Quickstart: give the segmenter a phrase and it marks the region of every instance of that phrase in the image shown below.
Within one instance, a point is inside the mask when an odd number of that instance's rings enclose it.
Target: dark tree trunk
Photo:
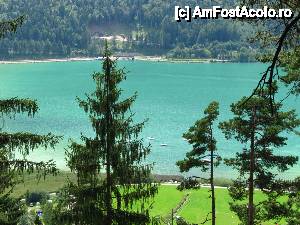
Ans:
[[[110,130],[111,126],[111,111],[109,95],[110,95],[110,68],[111,68],[109,64],[111,62],[110,61],[107,57],[106,62],[106,72],[105,70],[106,78],[106,96],[107,100],[106,105],[106,135],[107,133],[106,140],[106,180],[107,184],[106,189],[106,204],[107,216],[107,220],[106,225],[111,225],[113,216],[112,213],[112,193],[111,189],[112,185],[111,172],[111,145],[112,147],[111,132]]]
[[[254,147],[255,145],[255,136],[256,118],[256,111],[255,107],[253,107],[252,124],[251,138],[250,157],[250,166],[249,185],[249,194],[248,213],[248,225],[254,225],[254,205],[253,201],[254,193],[254,177],[255,151]]]
[[[214,153],[212,141],[213,136],[212,135],[212,129],[210,126],[210,136],[211,140],[210,151],[211,155],[210,164],[210,177],[211,191],[211,195],[212,213],[212,225],[215,225],[216,223],[215,206],[215,198],[214,181]]]

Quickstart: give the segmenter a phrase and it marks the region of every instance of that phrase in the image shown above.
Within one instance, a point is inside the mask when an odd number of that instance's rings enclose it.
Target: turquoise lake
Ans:
[[[232,116],[229,109],[232,102],[239,100],[242,96],[249,95],[257,83],[261,72],[263,72],[265,65],[259,64],[244,64],[232,63],[200,64],[130,61],[119,61],[119,67],[125,67],[128,72],[127,77],[121,86],[124,91],[124,97],[132,95],[137,90],[138,97],[132,111],[136,113],[135,120],[139,121],[148,118],[149,120],[141,136],[146,143],[150,142],[152,146],[152,151],[146,162],[155,162],[154,172],[161,174],[179,174],[175,162],[183,158],[186,152],[190,150],[190,146],[183,140],[182,135],[196,120],[202,117],[204,108],[213,100],[220,101],[220,111],[219,122],[228,119]],[[23,116],[18,116],[13,120],[6,120],[4,130],[13,131],[30,131],[42,134],[50,132],[59,135],[64,135],[64,140],[54,150],[44,150],[40,149],[31,154],[30,159],[39,160],[55,159],[59,168],[66,169],[64,152],[70,138],[79,139],[81,131],[84,135],[92,136],[93,132],[88,121],[88,117],[79,107],[75,100],[76,96],[83,97],[85,93],[89,93],[95,88],[91,78],[92,73],[101,69],[101,64],[97,61],[82,62],[45,63],[31,64],[0,64],[0,98],[16,97],[27,97],[37,99],[41,109],[34,119]],[[244,146],[232,140],[226,140],[220,130],[215,130],[219,154],[224,157],[233,156],[235,152],[240,151]],[[288,145],[275,151],[279,154],[291,154],[300,156],[300,137],[289,135]],[[300,100],[293,96],[285,100],[285,109],[295,108],[300,113]],[[216,177],[232,177],[234,174],[229,167],[222,165],[216,171]],[[300,175],[300,164],[288,171],[284,176],[293,177]],[[199,171],[195,170],[190,174],[201,175]],[[277,99],[284,97],[283,89]],[[154,137],[154,141],[147,138]],[[163,148],[161,144],[168,144]]]

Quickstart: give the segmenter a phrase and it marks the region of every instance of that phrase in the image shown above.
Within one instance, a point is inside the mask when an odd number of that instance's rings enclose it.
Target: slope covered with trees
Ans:
[[[250,56],[254,53],[250,45],[243,41],[247,33],[242,29],[242,25],[231,20],[198,20],[190,23],[184,22],[179,23],[174,20],[174,5],[183,6],[187,5],[194,6],[199,5],[199,1],[191,0],[165,1],[161,0],[77,0],[71,1],[45,0],[41,1],[29,0],[1,0],[0,5],[0,20],[14,18],[20,15],[25,15],[26,21],[15,37],[8,37],[0,42],[0,58],[54,57],[77,56],[98,56],[103,44],[100,37],[114,35],[121,35],[127,41],[112,41],[113,51],[138,52],[149,54],[155,54],[168,53],[169,57],[186,58],[191,58],[195,57],[210,58],[234,59],[242,61],[248,61]],[[207,7],[211,4],[220,4],[224,7],[235,5],[234,0],[227,0],[220,3],[211,3],[211,1],[201,1],[201,7]]]

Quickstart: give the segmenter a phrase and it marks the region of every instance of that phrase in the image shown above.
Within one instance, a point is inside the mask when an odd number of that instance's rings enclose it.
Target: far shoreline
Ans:
[[[210,58],[205,59],[203,58],[179,59],[181,58],[168,58],[160,56],[135,56],[131,57],[117,56],[113,56],[114,59],[122,60],[127,61],[142,61],[157,62],[178,63],[234,63],[235,61]],[[59,58],[37,59],[31,59],[9,60],[0,60],[0,64],[28,64],[43,63],[64,62],[69,62],[90,61],[101,61],[103,57],[74,57],[70,58]]]

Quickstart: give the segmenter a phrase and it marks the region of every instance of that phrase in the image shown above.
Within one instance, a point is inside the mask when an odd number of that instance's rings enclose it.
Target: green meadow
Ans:
[[[178,191],[175,185],[169,185],[161,184],[158,193],[153,200],[152,208],[150,212],[152,217],[159,216],[166,219],[170,219],[172,210],[176,208],[184,199],[187,196],[182,207],[177,211],[176,216],[180,216],[191,223],[198,224],[202,223],[205,220],[206,216],[210,211],[210,203],[211,199],[209,197],[210,193],[209,188],[202,188],[198,190],[194,190]],[[56,192],[66,184],[68,180],[76,181],[73,173],[63,172],[56,176],[47,176],[46,179],[42,178],[38,181],[35,175],[27,175],[24,179],[24,183],[20,184],[15,187],[14,194],[16,196],[20,196],[26,193],[27,190],[31,192],[39,191],[52,192]],[[226,188],[216,188],[216,196],[217,206],[216,210],[217,220],[217,224],[222,225],[236,225],[240,223],[235,213],[231,212],[229,204],[231,199]],[[259,190],[255,194],[255,201],[258,202],[264,199],[263,195]],[[274,222],[270,222],[263,225],[269,225],[274,224]]]

